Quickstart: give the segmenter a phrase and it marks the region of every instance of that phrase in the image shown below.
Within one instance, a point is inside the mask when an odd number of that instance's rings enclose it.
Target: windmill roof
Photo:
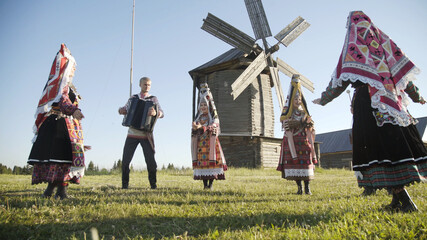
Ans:
[[[335,152],[350,151],[352,150],[352,146],[350,143],[350,137],[349,137],[352,130],[350,129],[344,129],[346,130],[342,130],[331,132],[320,134],[316,134],[316,138],[315,136],[316,141],[321,142],[320,147],[320,152],[323,153],[330,153]]]
[[[330,153],[346,151],[352,151],[352,146],[350,142],[350,137],[351,129],[342,130],[331,132],[320,134],[316,134],[316,141],[321,142],[320,147],[320,153]],[[422,139],[425,134],[426,136],[427,122],[427,117],[417,118],[419,122],[416,127]]]
[[[237,48],[233,48],[224,53],[217,57],[209,61],[194,69],[190,71],[189,72],[191,76],[193,73],[202,72],[202,70],[204,70],[214,66],[229,62],[235,60],[242,59],[240,58],[245,57],[245,53]]]

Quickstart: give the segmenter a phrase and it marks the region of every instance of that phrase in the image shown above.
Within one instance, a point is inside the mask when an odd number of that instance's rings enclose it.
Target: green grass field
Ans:
[[[316,169],[315,178],[311,183],[313,195],[296,195],[296,183],[282,179],[279,172],[273,169],[257,170],[231,168],[226,173],[226,181],[215,181],[212,190],[203,190],[202,182],[192,180],[192,171],[158,171],[158,190],[150,190],[146,172],[131,173],[129,190],[121,190],[121,175],[85,176],[80,185],[70,185],[69,192],[74,198],[64,200],[46,199],[40,197],[47,184],[31,185],[31,176],[7,175],[0,175],[0,239],[92,239],[91,230],[97,230],[100,239],[427,239],[426,215],[427,209],[425,184],[416,184],[407,188],[420,211],[415,213],[393,213],[384,210],[384,206],[390,202],[391,198],[385,190],[377,191],[376,196],[360,197],[362,190],[358,187],[353,172],[347,170],[331,169],[333,170]]]

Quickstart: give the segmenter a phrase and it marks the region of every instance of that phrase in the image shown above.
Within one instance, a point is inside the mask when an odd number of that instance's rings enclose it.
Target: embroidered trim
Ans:
[[[392,161],[387,159],[379,161],[380,160],[376,160],[370,161],[370,162],[366,164],[355,165],[354,164],[353,169],[363,167],[368,167],[373,164],[376,164],[389,163],[393,165],[395,165],[406,162],[413,161],[417,162],[418,161],[427,160],[427,156],[423,156],[425,157],[420,157],[416,159],[412,158],[408,158],[402,159],[398,161],[392,162]]]
[[[193,174],[195,176],[210,176],[223,175],[224,173],[224,172],[223,168],[216,168],[214,169],[194,169]]]
[[[387,92],[382,84],[374,80],[367,77],[352,73],[342,73],[338,79],[336,76],[336,68],[332,76],[332,88],[342,87],[343,81],[349,81],[353,83],[359,81],[363,83],[368,84],[378,90],[371,98],[371,106],[376,109],[387,117],[378,121],[376,125],[381,126],[385,123],[389,123],[405,127],[411,124],[416,124],[417,120],[412,117],[408,112],[407,108],[409,101],[404,91],[408,82],[416,78],[413,76],[421,71],[416,67],[414,66],[398,83],[395,87],[396,87],[396,93],[398,97],[401,97],[402,101],[402,110],[400,111],[385,104],[380,101],[382,96],[387,96]]]
[[[29,159],[28,162],[31,163],[29,162],[40,163],[50,163],[48,162],[57,163],[67,163],[71,164],[72,162],[72,160],[65,160],[51,159],[45,160],[33,159]]]
[[[71,166],[70,171],[68,175],[69,175],[71,179],[74,177],[79,178],[83,177],[85,172],[85,167],[72,167]]]
[[[284,169],[285,177],[290,177],[294,176],[299,177],[305,177],[314,176],[314,170],[312,169]]]

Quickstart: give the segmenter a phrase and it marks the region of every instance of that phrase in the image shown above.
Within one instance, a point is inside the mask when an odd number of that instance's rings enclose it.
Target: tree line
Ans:
[[[0,174],[6,174],[23,175],[30,175],[32,174],[33,166],[29,165],[23,166],[25,167],[14,166],[13,169],[9,168],[6,166],[0,163]]]
[[[100,168],[91,161],[89,163],[86,167],[85,172],[86,175],[106,175],[110,174],[121,173],[122,166],[122,162],[119,158],[119,160],[114,162],[112,169]],[[26,175],[31,175],[33,171],[33,166],[31,165],[27,165],[23,167],[15,166],[12,169],[0,163],[0,174]],[[169,163],[166,168],[164,164],[161,169],[162,170],[182,170],[187,169],[183,167],[181,168],[175,167],[173,164]],[[131,172],[135,171],[133,165],[131,165],[130,168]]]
[[[86,175],[100,175],[109,174],[117,172],[121,172],[122,165],[122,161],[119,159],[117,162],[115,161],[112,168],[111,169],[101,168],[101,169],[91,161],[89,163],[86,167],[85,172]],[[0,163],[0,174],[4,174],[23,175],[31,175],[33,171],[33,166],[31,165],[27,165],[23,167],[15,166],[14,165],[13,169],[8,167],[7,166]],[[133,170],[133,167],[131,167],[131,170]]]

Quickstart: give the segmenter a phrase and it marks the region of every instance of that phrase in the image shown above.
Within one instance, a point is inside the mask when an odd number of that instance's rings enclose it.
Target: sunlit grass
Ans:
[[[47,184],[31,185],[31,176],[0,175],[0,239],[90,239],[91,229],[96,228],[101,238],[106,239],[231,239],[418,239],[427,239],[425,185],[419,183],[407,189],[421,212],[407,214],[386,212],[383,207],[390,202],[391,198],[384,189],[373,196],[359,197],[362,190],[358,188],[353,172],[339,169],[328,170],[316,169],[316,178],[311,184],[313,195],[296,195],[296,183],[279,178],[281,174],[273,169],[257,170],[231,168],[226,173],[227,181],[215,181],[212,190],[203,190],[202,182],[192,180],[192,170],[170,171],[158,171],[158,190],[150,190],[146,171],[133,173],[130,177],[130,189],[121,190],[121,175],[85,176],[80,185],[70,185],[69,192],[74,198],[65,200],[45,199],[40,196]]]

